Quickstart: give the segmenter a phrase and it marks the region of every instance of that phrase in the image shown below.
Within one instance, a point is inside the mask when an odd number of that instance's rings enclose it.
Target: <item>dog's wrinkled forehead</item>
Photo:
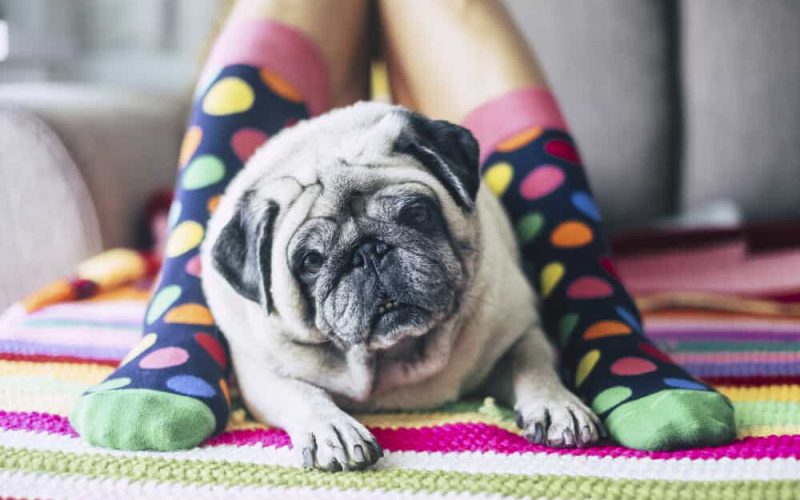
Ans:
[[[274,158],[271,162],[273,168],[268,174],[277,177],[289,176],[295,178],[302,186],[308,186],[313,184],[335,182],[341,175],[340,167],[355,165],[369,166],[384,162],[391,156],[394,142],[408,125],[408,118],[402,112],[388,108],[372,109],[366,105],[358,109],[354,106],[351,112],[335,112],[308,122],[303,122],[281,135],[280,139],[285,140],[280,146],[282,158]]]
[[[263,150],[264,155],[257,154],[253,161],[271,166],[266,172],[263,185],[267,185],[270,179],[291,177],[303,188],[319,184],[323,195],[347,196],[353,192],[374,190],[382,186],[369,183],[418,181],[430,185],[434,179],[462,210],[472,210],[479,182],[477,144],[469,132],[462,128],[442,121],[433,121],[400,107],[376,103],[360,103],[299,124],[274,138],[274,143]],[[402,172],[392,167],[402,167]]]

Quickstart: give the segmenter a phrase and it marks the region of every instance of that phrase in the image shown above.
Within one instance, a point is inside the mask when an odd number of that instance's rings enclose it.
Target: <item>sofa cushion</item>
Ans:
[[[135,245],[136,241],[136,225],[150,196],[158,189],[173,188],[181,135],[185,126],[189,93],[179,95],[109,88],[86,84],[29,83],[0,85],[0,104],[13,103],[31,111],[54,130],[74,159],[86,183],[97,211],[104,248]]]
[[[53,280],[70,274],[77,263],[101,250],[100,230],[93,204],[78,169],[62,143],[52,130],[33,114],[18,108],[0,105],[0,207],[0,302],[0,309],[27,293]]]
[[[638,0],[608,0],[600,2],[588,2],[584,0],[511,0],[506,2],[520,27],[538,55],[576,137],[604,217],[610,228],[642,223],[668,213],[674,208],[674,178],[678,157],[676,142],[679,125],[676,121],[676,76],[673,61],[675,48],[670,22],[672,18],[671,2],[645,2]]]
[[[712,200],[727,198],[736,201],[749,219],[764,218],[797,217],[800,212],[800,36],[800,2],[793,0],[704,0],[682,2],[682,50],[686,127],[683,181],[683,207],[693,207]]]

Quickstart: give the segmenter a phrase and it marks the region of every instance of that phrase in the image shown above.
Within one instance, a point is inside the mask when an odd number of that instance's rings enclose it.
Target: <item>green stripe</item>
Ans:
[[[759,498],[796,498],[800,493],[800,481],[705,481],[621,480],[591,477],[542,475],[534,476],[507,474],[473,474],[454,472],[410,470],[376,470],[346,473],[327,473],[280,466],[218,461],[176,460],[149,456],[115,457],[103,454],[83,454],[52,451],[29,450],[0,447],[0,469],[17,470],[34,473],[76,475],[97,479],[122,478],[134,481],[155,481],[202,485],[281,487],[303,487],[347,490],[356,489],[438,493],[494,493],[513,497],[582,498],[598,499],[617,498],[633,499],[704,498],[746,499]]]
[[[668,342],[664,344],[668,349],[671,354],[676,354],[690,352],[709,352],[709,353],[730,351],[735,352],[795,352],[800,351],[800,342],[793,341],[784,343],[778,342],[736,341],[717,342],[711,341],[705,342]]]
[[[800,403],[779,401],[746,401],[746,402],[734,402],[736,424],[740,427],[745,427],[768,425],[800,425]]]

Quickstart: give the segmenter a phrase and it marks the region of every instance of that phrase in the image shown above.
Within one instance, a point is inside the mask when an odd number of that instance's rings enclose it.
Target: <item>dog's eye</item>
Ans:
[[[302,272],[308,274],[315,274],[320,271],[324,260],[321,254],[317,252],[311,252],[307,253],[303,258],[302,263]]]
[[[401,222],[408,224],[417,226],[425,224],[430,221],[430,208],[427,203],[421,202],[416,202],[404,208],[400,215]]]

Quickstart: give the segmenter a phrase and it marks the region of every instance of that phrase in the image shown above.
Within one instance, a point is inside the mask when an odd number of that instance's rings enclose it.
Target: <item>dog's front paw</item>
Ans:
[[[301,452],[304,467],[321,469],[326,471],[361,470],[375,463],[383,455],[383,451],[373,435],[360,423],[345,413],[332,418],[322,419],[311,423],[303,429],[292,435],[293,448]]]
[[[601,421],[578,397],[564,389],[541,396],[530,397],[518,402],[515,408],[517,425],[524,431],[524,435],[530,442],[556,447],[582,447],[596,442],[605,431]]]

